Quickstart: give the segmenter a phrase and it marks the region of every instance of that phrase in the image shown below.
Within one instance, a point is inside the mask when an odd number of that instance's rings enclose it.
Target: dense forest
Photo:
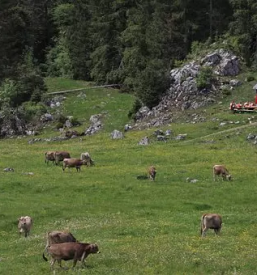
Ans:
[[[243,57],[247,66],[254,68],[257,64],[257,5],[256,0],[121,0],[0,0],[0,109],[16,109],[26,103],[36,104],[40,102],[46,90],[43,79],[47,77],[64,77],[89,81],[101,84],[121,84],[122,91],[134,93],[140,101],[150,107],[155,106],[169,85],[169,71],[188,55],[198,44],[205,43],[211,43],[226,39],[232,48]]]

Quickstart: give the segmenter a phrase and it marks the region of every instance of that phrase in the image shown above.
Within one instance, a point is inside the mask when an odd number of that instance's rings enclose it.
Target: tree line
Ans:
[[[184,59],[192,50],[192,46],[196,43],[211,43],[224,38],[228,38],[235,51],[240,52],[248,66],[256,66],[257,58],[257,5],[256,0],[121,0],[0,0],[0,107],[6,106],[17,107],[28,101],[36,103],[40,101],[46,89],[42,78],[49,76],[64,77],[89,81],[101,84],[122,84],[122,91],[134,93],[141,102],[151,108],[159,102],[161,96],[169,86],[169,72],[179,61]]]

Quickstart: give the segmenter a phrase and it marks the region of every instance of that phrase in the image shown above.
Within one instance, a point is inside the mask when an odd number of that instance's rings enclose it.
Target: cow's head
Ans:
[[[97,252],[97,254],[100,253],[99,249],[97,244],[90,244],[88,247],[88,248],[90,252],[91,253],[92,253],[96,254]]]
[[[232,181],[232,177],[229,173],[227,176],[226,174],[226,179],[230,181],[231,179]]]
[[[23,230],[26,225],[26,221],[27,222],[25,217],[20,217],[18,220],[18,228],[22,230],[22,228]]]

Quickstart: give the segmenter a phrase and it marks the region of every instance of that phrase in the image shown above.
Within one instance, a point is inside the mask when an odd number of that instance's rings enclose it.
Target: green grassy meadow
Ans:
[[[241,93],[251,101],[254,96],[250,84],[235,91],[233,95],[221,100],[220,104],[196,111],[208,117],[205,123],[174,123],[161,129],[171,129],[175,135],[186,133],[187,139],[180,141],[172,138],[166,142],[158,142],[153,138],[154,128],[140,131],[128,131],[123,140],[111,140],[110,133],[115,129],[122,130],[125,123],[129,122],[127,114],[133,103],[133,96],[109,89],[88,90],[83,102],[74,94],[68,96],[63,107],[67,115],[74,115],[84,122],[80,129],[87,126],[90,115],[98,113],[104,114],[104,129],[96,135],[55,142],[40,141],[29,145],[30,137],[17,138],[0,140],[0,204],[1,208],[0,233],[0,274],[52,274],[49,262],[45,262],[42,257],[46,241],[46,232],[53,230],[70,230],[79,241],[98,243],[101,253],[96,255],[89,255],[86,262],[87,267],[82,269],[79,262],[75,269],[61,270],[56,263],[54,274],[127,274],[131,275],[172,274],[257,274],[257,176],[256,169],[257,149],[246,138],[249,133],[257,133],[256,124],[248,124],[248,118],[254,114],[231,114],[228,110],[228,102]],[[79,157],[82,152],[89,151],[96,164],[94,167],[82,167],[80,174],[74,170],[62,172],[62,167],[44,163],[44,153],[49,150],[68,150],[72,157]],[[220,236],[216,236],[210,229],[205,238],[200,237],[200,216],[206,212],[222,214],[223,224]],[[19,237],[17,226],[17,217],[30,215],[35,221],[29,238]],[[234,178],[232,182],[213,181],[211,167],[215,164],[225,164]],[[136,176],[145,174],[149,165],[155,165],[157,169],[156,181],[137,180]],[[40,137],[58,136],[58,132],[48,128]],[[138,142],[145,136],[150,137],[150,146],[139,146]],[[13,167],[15,172],[3,172],[4,167]],[[53,91],[64,87],[58,86],[58,81],[48,80],[55,83]],[[186,182],[187,177],[198,179],[196,183]],[[240,123],[228,123],[224,126],[219,126],[222,120]],[[78,84],[70,82],[66,87],[77,88]],[[71,267],[72,261],[64,263],[64,267]]]

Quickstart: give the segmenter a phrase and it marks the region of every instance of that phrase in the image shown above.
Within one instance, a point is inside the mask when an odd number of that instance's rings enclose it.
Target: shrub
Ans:
[[[255,79],[255,77],[251,75],[246,76],[246,79],[244,79],[248,82],[254,81]]]
[[[47,110],[45,106],[43,104],[39,103],[38,104],[31,102],[27,102],[22,105],[22,112],[24,117],[26,121],[37,120],[37,118],[41,116],[43,114],[47,112]]]
[[[129,118],[133,118],[133,115],[137,113],[138,111],[142,106],[142,103],[141,102],[138,98],[136,99],[135,100],[131,110],[128,112],[128,116]]]
[[[213,74],[212,69],[211,67],[203,67],[200,71],[197,77],[196,76],[196,81],[197,87],[198,89],[209,88],[211,87],[211,83],[213,78]]]
[[[81,125],[81,124],[78,119],[79,118],[73,117],[70,119],[70,121],[73,126],[77,126]]]

